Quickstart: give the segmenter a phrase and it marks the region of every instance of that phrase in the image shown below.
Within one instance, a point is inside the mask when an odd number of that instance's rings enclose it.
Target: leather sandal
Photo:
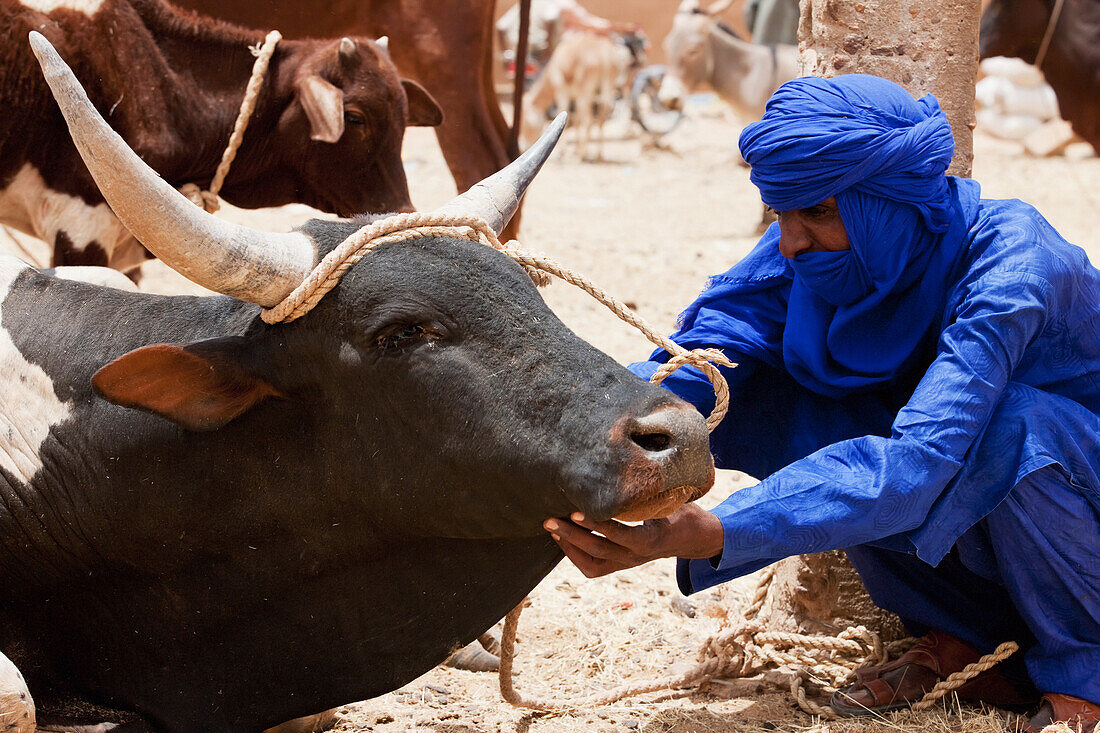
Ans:
[[[1029,719],[1017,717],[1014,730],[1018,733],[1038,733],[1046,726],[1057,723],[1064,723],[1072,730],[1084,733],[1093,733],[1100,725],[1100,705],[1088,701],[1074,696],[1058,693],[1047,693],[1042,696],[1039,711]]]
[[[856,670],[856,682],[835,692],[830,701],[830,707],[839,714],[845,716],[867,716],[907,708],[910,704],[918,701],[941,680],[979,660],[982,655],[978,650],[946,632],[933,630],[920,639],[916,645],[897,659],[884,665]],[[999,668],[995,667],[970,680],[954,692],[960,699],[983,702],[991,705],[1011,707],[1032,704],[1035,698],[1003,675]],[[920,680],[916,690],[904,695],[900,685],[906,678]],[[901,680],[888,681],[883,676],[896,671],[900,673]]]

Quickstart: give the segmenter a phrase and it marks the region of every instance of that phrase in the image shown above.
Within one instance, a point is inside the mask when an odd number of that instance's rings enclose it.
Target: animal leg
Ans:
[[[598,162],[604,160],[605,125],[610,117],[614,109],[615,101],[614,84],[610,75],[615,72],[609,69],[608,76],[603,77],[597,105],[596,120],[596,154]]]
[[[578,154],[581,160],[588,160],[588,149],[594,123],[594,106],[596,102],[596,88],[599,80],[592,75],[588,75],[578,86],[576,102],[576,111],[578,122],[579,137],[578,142]]]

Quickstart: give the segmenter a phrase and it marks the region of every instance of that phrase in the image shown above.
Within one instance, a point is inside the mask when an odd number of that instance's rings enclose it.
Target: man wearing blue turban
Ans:
[[[922,642],[890,665],[863,671],[857,683],[833,696],[834,709],[850,714],[899,708],[1009,638],[1021,644],[1021,664],[1007,662],[977,678],[959,693],[995,704],[1017,704],[1042,694],[1041,707],[1024,728],[1061,719],[1090,731],[1100,718],[1100,279],[1081,249],[1066,242],[1034,208],[1015,200],[981,200],[976,181],[944,175],[955,148],[947,120],[933,96],[916,101],[898,85],[870,76],[794,79],[775,92],[762,120],[745,128],[739,144],[764,201],[780,216],[748,256],[712,281],[682,315],[674,340],[689,349],[719,347],[739,366],[723,370],[731,389],[730,415],[710,437],[717,466],[766,478],[732,496],[710,513],[690,504],[668,518],[636,527],[573,516],[544,523],[568,555],[587,575],[600,575],[660,557],[679,556],[678,583],[686,594],[744,575],[790,555],[844,548],[879,606],[897,613]],[[685,367],[663,383],[706,413],[714,406],[711,385],[699,371]],[[662,352],[631,368],[646,378],[668,357]]]

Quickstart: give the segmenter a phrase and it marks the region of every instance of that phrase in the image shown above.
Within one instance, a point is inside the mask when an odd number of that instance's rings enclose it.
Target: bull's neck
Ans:
[[[0,536],[22,536],[22,544],[0,543],[0,585],[16,576],[25,583],[57,584],[94,568],[104,558],[87,540],[110,527],[107,518],[118,509],[128,478],[117,459],[124,447],[146,430],[151,418],[133,409],[122,414],[95,394],[92,379],[98,369],[129,351],[155,343],[183,344],[215,337],[242,335],[257,315],[256,307],[226,298],[165,297],[119,291],[45,277],[27,268],[19,274],[0,305],[0,323],[6,343],[2,356],[28,373],[37,375],[38,390],[31,393],[26,410],[37,409],[38,418],[13,416],[48,431],[29,444],[33,459],[19,475],[9,470],[0,472],[0,495],[20,497],[18,502],[0,500]],[[58,560],[42,568],[33,562],[44,553]],[[22,568],[36,567],[36,578],[21,578]],[[173,433],[171,425],[161,425],[157,429]],[[107,501],[92,501],[99,491]]]
[[[207,19],[195,20],[157,0],[130,0],[148,28],[157,47],[159,68],[150,72],[158,77],[158,86],[168,96],[157,105],[171,116],[164,129],[175,130],[180,139],[166,150],[139,151],[148,162],[172,182],[193,182],[205,186],[211,178],[222,156],[241,106],[255,59],[251,49],[263,43],[265,33]],[[265,77],[243,142],[231,170],[230,178],[247,180],[256,171],[269,167],[273,148],[266,143],[291,92],[288,76],[281,73],[297,42],[280,41]],[[192,147],[182,151],[180,145]]]

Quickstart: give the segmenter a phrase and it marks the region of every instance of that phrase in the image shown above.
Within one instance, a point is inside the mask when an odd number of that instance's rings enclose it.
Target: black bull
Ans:
[[[138,714],[155,729],[249,731],[394,689],[422,673],[491,625],[520,600],[562,557],[540,522],[578,509],[598,519],[635,512],[684,485],[697,497],[714,480],[704,422],[689,405],[635,377],[569,331],[546,306],[524,271],[500,252],[461,239],[435,238],[382,246],[363,259],[311,313],[288,324],[269,326],[259,319],[259,306],[228,297],[161,297],[56,279],[6,262],[0,319],[2,356],[28,374],[39,368],[66,412],[51,423],[36,452],[41,467],[25,478],[3,469],[0,484],[0,649],[21,668],[39,705],[74,698]],[[358,227],[357,223],[312,221],[303,230],[323,255]]]

